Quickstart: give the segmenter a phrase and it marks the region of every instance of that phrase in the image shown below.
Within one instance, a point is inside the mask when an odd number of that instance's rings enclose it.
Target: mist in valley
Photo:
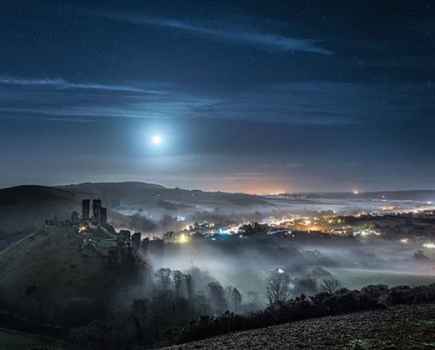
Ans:
[[[327,312],[340,312],[341,296],[352,297],[371,284],[375,290],[386,291],[388,287],[428,285],[435,282],[433,266],[432,217],[424,214],[428,204],[426,198],[385,201],[379,193],[366,198],[319,195],[287,195],[262,197],[156,188],[139,184],[125,184],[118,188],[127,190],[123,200],[116,200],[120,193],[112,193],[112,186],[85,184],[59,189],[25,188],[26,197],[51,198],[48,204],[39,205],[37,200],[19,202],[15,207],[8,201],[4,216],[8,218],[7,235],[2,235],[4,248],[0,253],[0,305],[14,322],[35,325],[51,325],[43,331],[56,332],[60,326],[72,343],[84,345],[99,339],[105,339],[116,348],[134,342],[152,347],[219,334],[229,323],[239,330],[262,327],[279,322],[280,307],[287,311],[285,320],[311,315],[305,308],[322,305],[318,295],[330,298]],[[110,223],[101,225],[72,223],[72,213],[80,210],[81,198],[104,198],[103,203],[109,206]],[[373,299],[371,304],[356,303],[346,307],[348,311],[379,306]],[[15,198],[21,189],[9,190]],[[384,211],[383,207],[393,208],[394,214]],[[350,226],[352,233],[339,233]],[[413,210],[423,214],[412,217]],[[86,191],[92,190],[97,191],[90,196]],[[317,311],[316,315],[324,315],[325,311]],[[38,207],[36,221],[34,206]]]
[[[256,295],[260,303],[259,308],[267,303],[266,291],[268,278],[273,271],[283,271],[290,276],[292,297],[302,294],[312,295],[322,291],[322,284],[324,280],[334,279],[340,282],[340,286],[350,289],[357,289],[370,284],[385,284],[390,286],[403,285],[416,285],[435,281],[435,272],[431,264],[419,261],[414,256],[416,248],[404,246],[398,242],[392,242],[379,239],[372,241],[352,239],[339,243],[302,244],[270,237],[266,239],[256,238],[235,238],[224,241],[210,241],[194,242],[178,247],[168,248],[163,255],[150,255],[151,263],[154,269],[167,268],[174,270],[188,271],[193,268],[199,269],[218,281],[224,286],[233,286],[238,288],[245,297]]]

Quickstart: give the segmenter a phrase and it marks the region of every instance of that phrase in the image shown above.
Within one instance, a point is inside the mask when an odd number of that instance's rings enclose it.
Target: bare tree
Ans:
[[[235,312],[239,312],[242,302],[242,296],[240,292],[237,288],[230,286],[225,289],[226,300],[227,299],[229,307],[230,307],[231,311]]]
[[[177,270],[173,271],[173,278],[175,291],[175,295],[177,298],[181,298],[184,297],[184,284],[185,276],[181,271]]]
[[[154,274],[158,288],[159,288],[166,291],[171,289],[171,276],[172,272],[170,269],[166,268],[161,268]]]
[[[235,288],[233,289],[232,298],[232,302],[234,311],[237,312],[240,310],[242,302],[242,296],[240,292],[237,288]]]
[[[290,295],[291,287],[291,279],[288,273],[281,269],[278,269],[271,272],[267,280],[266,294],[270,305],[278,304],[285,302],[289,299]]]
[[[340,282],[336,279],[332,277],[328,279],[324,279],[321,286],[321,289],[325,292],[332,294],[340,288]]]
[[[187,298],[190,300],[192,300],[194,295],[194,289],[193,282],[191,274],[189,274],[189,273],[185,275],[186,289]]]
[[[224,289],[219,282],[210,282],[208,285],[208,292],[211,305],[213,310],[217,313],[221,313],[227,310],[227,303],[225,297],[225,293]]]

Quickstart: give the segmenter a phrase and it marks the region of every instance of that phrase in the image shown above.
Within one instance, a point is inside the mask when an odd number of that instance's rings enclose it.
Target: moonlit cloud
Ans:
[[[392,7],[385,1],[373,6],[361,1],[348,6],[336,6],[327,1],[252,1],[240,0],[201,1],[183,0],[135,1],[102,1],[92,0],[62,1],[45,0],[32,2],[4,1],[0,15],[0,123],[0,161],[1,167],[0,186],[33,183],[49,184],[88,181],[102,181],[135,179],[163,183],[181,187],[252,191],[261,187],[261,191],[347,190],[356,184],[365,190],[434,187],[435,111],[435,34],[434,9],[419,1]],[[147,144],[149,134],[161,132],[168,146],[158,152]]]
[[[0,84],[5,85],[23,86],[36,87],[48,87],[60,89],[85,89],[96,90],[109,91],[126,92],[149,93],[160,93],[155,90],[146,90],[139,88],[129,86],[121,85],[114,85],[95,83],[80,83],[70,82],[63,79],[30,79],[11,77],[0,77]]]
[[[178,120],[190,119],[203,120],[236,120],[255,123],[273,123],[322,127],[358,127],[384,121],[409,120],[422,120],[433,114],[433,107],[424,106],[418,101],[428,98],[430,91],[420,84],[398,84],[393,87],[382,84],[370,84],[312,81],[259,85],[226,95],[208,93],[173,84],[155,82],[155,94],[139,94],[128,91],[103,89],[91,93],[85,89],[71,89],[66,93],[59,93],[58,86],[62,84],[47,80],[31,81],[31,84],[22,85],[23,81],[19,80],[20,84],[17,88],[0,90],[0,117],[8,117],[24,115],[33,115],[41,117],[75,118],[79,120],[103,118],[165,119]],[[152,88],[152,84],[145,81],[139,84]],[[74,86],[88,86],[83,83],[75,83]],[[413,97],[403,98],[411,93]],[[36,87],[45,86],[44,90]],[[36,88],[21,88],[31,86]]]
[[[205,109],[210,105],[216,104],[219,100],[216,98],[190,92],[179,88],[175,85],[148,82],[141,82],[142,86],[156,86],[150,88],[157,93],[149,93],[137,94],[130,91],[108,90],[110,89],[98,90],[91,94],[89,90],[77,89],[69,89],[67,93],[59,93],[58,89],[59,83],[51,80],[26,81],[18,80],[19,84],[14,84],[15,88],[1,88],[2,80],[0,80],[0,117],[16,117],[33,115],[44,118],[49,117],[59,117],[66,120],[73,118],[79,120],[109,117],[114,118],[165,119],[169,118],[176,119],[197,117],[201,110]],[[77,84],[73,86],[82,86],[86,84]]]
[[[229,30],[201,25],[197,25],[190,22],[167,18],[139,17],[141,16],[111,14],[104,17],[120,21],[124,21],[135,24],[159,26],[159,27],[184,31],[194,33],[247,45],[254,46],[261,49],[272,49],[281,51],[296,52],[305,52],[332,56],[333,52],[318,45],[319,40],[293,38],[270,33],[264,33],[247,30],[246,31],[238,30]]]

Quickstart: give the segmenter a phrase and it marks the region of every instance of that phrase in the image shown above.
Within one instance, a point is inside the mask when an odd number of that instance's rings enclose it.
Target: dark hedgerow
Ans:
[[[343,288],[331,293],[323,292],[311,297],[301,296],[286,302],[275,303],[264,310],[246,315],[239,315],[227,312],[218,317],[202,317],[182,330],[177,343],[190,342],[228,333],[264,327],[311,318],[349,313],[360,311],[386,308],[390,306],[402,304],[417,304],[435,302],[435,284],[430,285],[417,287],[401,286],[390,288],[384,285],[373,285],[365,287],[360,290],[350,290]]]

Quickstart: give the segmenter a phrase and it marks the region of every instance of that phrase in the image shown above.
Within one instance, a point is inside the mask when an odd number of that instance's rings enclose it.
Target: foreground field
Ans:
[[[374,349],[435,349],[435,304],[400,306],[380,311],[372,311],[332,317],[319,318],[255,330],[225,335],[205,340],[167,348],[172,350],[207,349],[225,350],[234,349],[349,349],[357,350]]]
[[[2,329],[0,327],[0,350],[25,350],[32,349],[39,350],[61,350],[65,349],[63,344],[61,341],[51,338],[38,336],[12,330]]]

